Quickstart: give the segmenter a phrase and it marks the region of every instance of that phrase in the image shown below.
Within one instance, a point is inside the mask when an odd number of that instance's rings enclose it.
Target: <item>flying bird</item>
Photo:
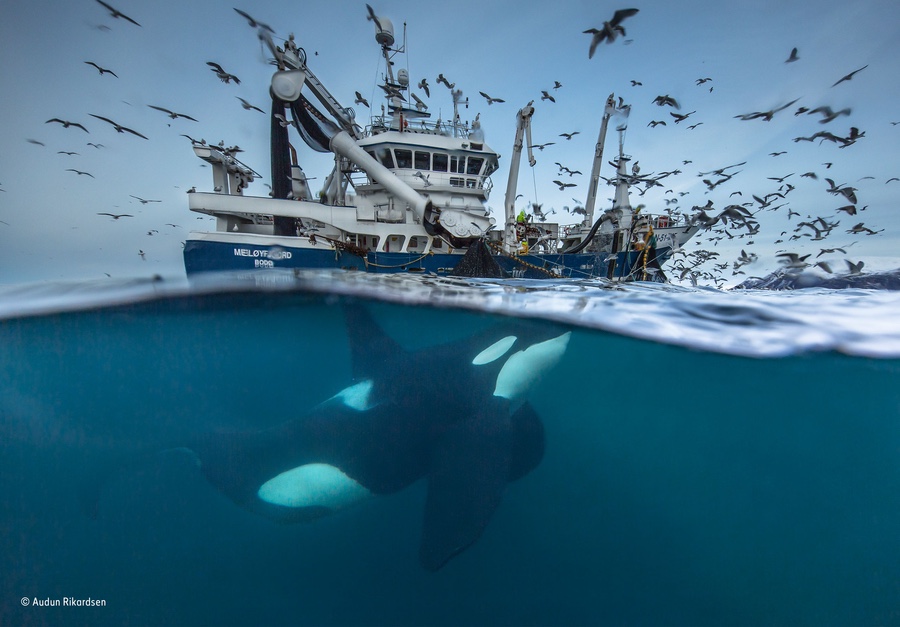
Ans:
[[[156,203],[161,202],[161,200],[153,200],[145,199],[132,195],[129,196],[141,202],[141,204]]]
[[[367,100],[361,95],[359,91],[355,91],[355,99],[354,103],[363,105],[369,108],[370,106]]]
[[[219,64],[212,62],[207,62],[207,64],[222,82],[228,83],[233,80],[236,84],[240,85],[240,80],[234,75],[227,73]]]
[[[651,102],[660,106],[671,106],[677,109],[680,109],[680,104],[673,98],[668,95],[659,95]]]
[[[583,31],[584,34],[592,34],[592,38],[589,51],[589,58],[593,57],[598,45],[605,40],[609,43],[613,42],[619,34],[625,37],[625,31],[621,24],[623,20],[638,13],[639,9],[622,9],[615,12],[611,20],[604,22],[603,26],[599,29],[593,28]]]
[[[95,178],[93,175],[88,172],[81,171],[74,169],[70,168],[65,171],[70,171],[74,172],[79,175],[86,175],[92,177],[90,178]]]
[[[838,111],[834,111],[828,106],[821,106],[807,112],[808,115],[812,115],[820,112],[824,117],[819,122],[823,124],[833,121],[837,117],[843,115],[850,115],[852,111],[850,108],[845,108]]]
[[[427,82],[427,79],[423,78],[418,84],[418,88],[423,90],[426,94],[426,96],[430,98],[430,87]]]
[[[798,52],[798,48],[794,47],[791,51],[789,56],[785,61],[785,63],[789,63],[797,61],[799,59]]]
[[[269,25],[259,22],[247,13],[236,8],[233,10],[246,19],[251,27],[265,30],[272,34],[275,34],[275,32]]]
[[[550,100],[550,101],[555,103],[556,102],[554,97],[549,94],[547,90],[542,90],[542,95],[541,100]]]
[[[562,133],[558,135],[561,137],[565,137],[566,140],[570,140],[576,135],[581,133],[578,131],[573,131],[575,132],[567,133]]]
[[[118,133],[127,132],[142,138],[147,139],[147,137],[136,131],[132,129],[123,126],[107,118],[93,114],[89,114],[91,116],[106,122],[112,125]]]
[[[436,80],[438,83],[442,83],[446,85],[449,89],[453,89],[455,85],[455,83],[450,83],[442,73],[439,73],[439,74]]]
[[[367,21],[373,21],[379,31],[383,31],[382,26],[372,7],[367,3],[366,6],[368,12]]]
[[[505,100],[497,98],[492,97],[480,90],[479,94],[483,96],[487,100],[487,104],[490,105],[495,102],[500,103],[505,103]]]
[[[84,126],[79,123],[77,123],[57,118],[53,118],[46,121],[45,123],[50,123],[54,122],[62,124],[64,128],[68,128],[72,126],[80,128],[86,132],[89,132]]]
[[[840,79],[832,85],[832,87],[836,86],[842,82],[851,80],[855,74],[867,68],[868,64],[860,68],[851,72]]]
[[[95,0],[100,4],[108,10],[113,18],[121,18],[135,25],[140,27],[141,25],[133,19],[126,15],[122,13],[113,7],[106,3],[101,0]]]
[[[112,217],[115,221],[123,217],[134,217],[133,215],[129,214],[116,214],[105,212],[100,212],[96,214],[99,215],[103,215]]]
[[[68,156],[79,155],[79,153],[71,151],[58,151],[57,154],[64,154]]]
[[[246,110],[254,110],[263,113],[265,112],[261,109],[251,104],[244,99],[240,97],[236,96],[236,98],[240,100],[243,108]]]
[[[146,105],[150,108],[166,113],[171,119],[184,118],[193,121],[197,122],[196,118],[183,114],[177,113],[162,107],[151,105]]]
[[[108,69],[104,68],[100,66],[94,62],[90,61],[85,61],[84,63],[92,66],[96,68],[99,72],[101,76],[106,73],[110,74],[117,78],[119,77],[112,71]]]
[[[762,112],[756,112],[734,116],[736,118],[743,120],[750,120],[762,118],[766,121],[770,121],[774,116],[774,114],[791,106],[799,100],[799,98],[786,104],[768,111]]]

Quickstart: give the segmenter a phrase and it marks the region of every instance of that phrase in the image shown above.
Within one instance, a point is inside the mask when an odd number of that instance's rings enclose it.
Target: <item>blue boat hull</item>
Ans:
[[[449,276],[464,255],[459,254],[437,253],[433,254],[368,252],[365,258],[351,252],[326,249],[295,248],[277,245],[221,242],[206,240],[187,240],[184,249],[185,270],[188,276],[209,272],[269,269],[338,269],[376,273],[431,273]],[[558,278],[602,278],[661,281],[665,279],[662,273],[644,267],[644,255],[640,250],[616,253],[614,266],[610,273],[610,253],[495,255],[494,259],[509,277],[535,279]],[[657,262],[661,265],[671,256],[671,249],[667,247],[656,251]]]

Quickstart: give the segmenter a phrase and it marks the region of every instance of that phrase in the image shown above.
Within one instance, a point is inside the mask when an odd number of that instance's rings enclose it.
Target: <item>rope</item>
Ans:
[[[505,256],[512,259],[517,263],[536,271],[546,273],[551,278],[563,278],[563,277],[545,268],[524,261],[518,256],[507,253],[495,243],[491,242],[487,242],[489,246],[495,250],[501,255]]]

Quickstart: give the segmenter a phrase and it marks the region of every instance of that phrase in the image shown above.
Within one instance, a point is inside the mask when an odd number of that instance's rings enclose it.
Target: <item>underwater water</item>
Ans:
[[[0,538],[0,625],[307,625],[900,624],[900,295],[868,290],[737,293],[643,285],[415,280],[316,275],[274,278],[269,285],[236,281],[189,287],[152,283],[14,289],[0,294]],[[278,524],[238,506],[206,479],[193,458],[176,448],[206,433],[262,430],[295,419],[353,383],[353,357],[344,310],[360,302],[397,344],[412,352],[469,339],[486,329],[512,327],[522,315],[572,336],[558,365],[535,382],[527,398],[544,425],[545,451],[538,467],[508,486],[481,537],[435,573],[418,565],[426,481],[308,523]],[[450,386],[422,369],[382,373],[395,384],[427,381],[434,394],[420,404],[429,415],[448,411]],[[81,496],[99,468],[107,468],[95,518],[88,515]],[[101,607],[42,606],[66,598],[103,600]]]

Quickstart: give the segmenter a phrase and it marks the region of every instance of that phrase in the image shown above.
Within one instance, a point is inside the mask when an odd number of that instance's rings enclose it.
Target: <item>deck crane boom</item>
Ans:
[[[533,101],[530,101],[527,105],[518,111],[517,118],[516,132],[510,166],[505,202],[505,227],[503,245],[505,252],[512,253],[517,249],[516,232],[516,222],[515,203],[520,163],[523,146],[523,138],[525,138],[528,152],[529,165],[533,168],[536,163],[532,150],[531,125],[531,119],[534,112]]]

